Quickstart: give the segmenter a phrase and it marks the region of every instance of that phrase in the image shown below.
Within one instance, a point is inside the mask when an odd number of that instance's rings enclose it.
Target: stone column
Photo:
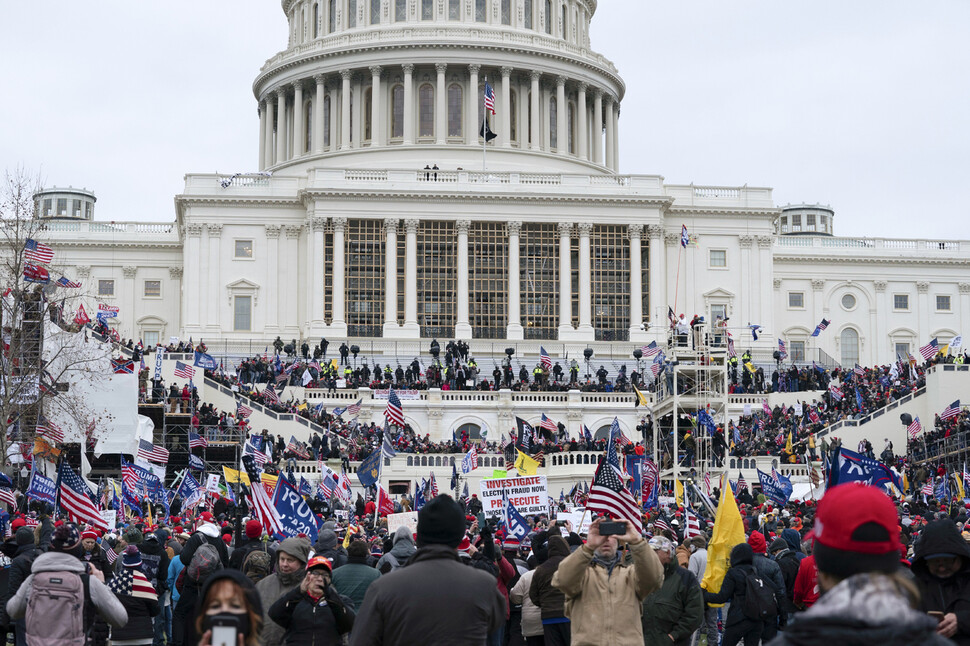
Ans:
[[[579,83],[577,95],[577,154],[580,159],[584,160],[588,160],[589,156],[588,151],[588,134],[587,111],[586,91],[589,85],[585,83]]]
[[[540,127],[540,86],[539,81],[541,77],[541,72],[534,70],[530,73],[531,83],[531,113],[530,128],[531,132],[530,143],[530,150],[541,150],[542,133]]]
[[[285,225],[284,230],[286,237],[286,252],[287,262],[280,263],[280,273],[279,282],[282,286],[281,303],[282,303],[280,328],[291,337],[300,333],[299,319],[300,299],[298,295],[300,280],[297,260],[299,256],[299,241],[303,229],[302,225]],[[309,265],[311,261],[310,257],[306,257],[305,262]]]
[[[302,82],[295,82],[294,87],[293,122],[292,157],[297,158],[303,155],[305,142],[303,118],[303,87]]]
[[[566,103],[565,86],[566,78],[558,75],[556,83],[557,125],[557,152],[562,155],[568,154],[568,135],[567,131],[568,113],[568,107]]]
[[[128,315],[130,322],[128,328],[133,336],[140,336],[138,332],[136,322],[139,317],[139,308],[136,307],[136,282],[137,266],[133,265],[127,265],[122,267],[125,284],[125,292],[122,298],[121,311]]]
[[[457,249],[457,310],[455,334],[456,338],[470,340],[472,336],[469,313],[469,266],[468,239],[471,222],[467,220],[460,220],[456,221],[457,238],[458,242]]]
[[[406,255],[405,262],[405,319],[403,333],[409,338],[420,338],[420,329],[417,319],[417,233],[421,222],[416,219],[409,219],[405,221],[406,240],[405,251]]]
[[[340,112],[340,95],[338,90],[342,85],[335,81],[332,83],[328,83],[328,90],[330,98],[330,109],[328,131],[330,136],[327,150],[332,151],[338,150],[340,129],[339,116]]]
[[[664,229],[662,224],[650,224],[648,228],[649,239],[648,256],[648,265],[649,269],[648,276],[649,285],[648,298],[648,318],[652,325],[661,325],[666,318],[666,308],[667,302],[665,284],[665,276],[663,271],[665,250],[663,238]]]
[[[761,325],[770,330],[774,330],[774,311],[771,300],[768,296],[770,287],[773,283],[774,267],[771,251],[774,241],[773,236],[756,236],[758,247],[758,265],[757,274],[761,287],[756,292],[755,296],[756,310]]]
[[[184,305],[185,321],[184,325],[187,331],[199,330],[201,325],[200,318],[200,308],[201,300],[199,280],[188,280],[184,286]],[[186,224],[184,228],[185,246],[184,260],[189,266],[190,273],[197,266],[201,259],[200,239],[202,232],[202,224]]]
[[[620,106],[619,101],[614,102],[613,119],[613,168],[614,172],[619,172],[619,144],[620,140],[619,133],[619,120]]]
[[[332,319],[329,329],[331,333],[340,336],[346,336],[347,328],[345,317],[345,234],[348,219],[344,217],[333,217],[332,221],[333,227],[333,260],[332,283]]]
[[[353,102],[352,108],[351,129],[351,138],[350,147],[357,150],[363,146],[363,117],[364,113],[363,88],[364,84],[359,76],[352,79],[352,95],[358,99]]]
[[[560,237],[559,262],[559,281],[560,285],[559,304],[560,317],[559,326],[560,338],[573,331],[571,320],[571,235],[573,224],[569,222],[558,222],[558,229]]]
[[[445,76],[447,68],[447,64],[443,63],[435,63],[435,69],[437,74],[435,118],[435,128],[436,144],[442,145],[447,142],[447,111],[446,80]]]
[[[403,141],[404,145],[409,145],[414,143],[415,113],[413,79],[414,64],[410,63],[406,63],[402,67],[404,75],[403,87],[404,89],[403,104]]]
[[[342,80],[341,93],[341,131],[340,150],[346,150],[350,148],[351,132],[351,83],[352,73],[349,69],[340,70],[340,75]]]
[[[326,79],[324,75],[320,74],[314,76],[315,84],[315,95],[313,103],[312,147],[312,153],[317,154],[323,153],[324,148],[324,128],[329,126],[324,121],[324,108],[326,88]]]
[[[502,81],[501,96],[501,105],[500,112],[501,130],[500,134],[501,147],[507,148],[511,147],[512,138],[511,134],[511,91],[510,78],[513,68],[507,66],[501,68]]]
[[[579,238],[579,331],[588,334],[592,337],[594,332],[591,320],[591,249],[590,236],[593,226],[591,222],[582,222],[578,224]]]
[[[264,328],[267,334],[274,332],[278,333],[280,329],[279,320],[279,300],[281,288],[280,280],[279,253],[279,238],[282,227],[278,224],[265,224],[265,232],[267,243],[267,258],[265,283],[268,293],[265,299],[266,305],[266,316]]]
[[[172,288],[176,294],[182,294],[183,266],[169,266],[169,271]],[[182,300],[179,298],[179,310],[174,322],[174,329],[177,334],[184,328],[184,310],[182,307]],[[180,336],[185,336],[180,334]]]
[[[603,156],[602,152],[603,138],[603,96],[601,90],[597,89],[594,92],[594,109],[592,135],[593,135],[592,146],[593,162],[597,164],[603,164]]]
[[[284,88],[277,89],[277,124],[276,147],[276,164],[286,161],[286,148],[287,144],[286,127],[286,93]]]
[[[263,168],[269,167],[274,164],[274,139],[275,113],[274,104],[272,100],[272,95],[268,95],[264,100],[266,115],[266,126],[264,146],[264,159]]]
[[[643,324],[642,297],[641,239],[644,225],[631,223],[628,227],[628,236],[630,243],[630,337],[631,341],[641,334],[641,325]]]
[[[524,330],[521,324],[521,307],[520,282],[521,278],[520,259],[520,234],[522,223],[517,221],[509,221],[507,225],[509,257],[508,281],[509,305],[507,332],[508,340],[519,340],[524,338]]]
[[[312,292],[312,322],[311,331],[315,334],[321,334],[325,326],[324,313],[324,294],[325,266],[324,262],[325,250],[325,239],[326,217],[313,217],[312,222],[313,248],[313,263],[311,288]]]
[[[754,241],[754,236],[746,234],[738,235],[740,250],[740,260],[739,264],[741,285],[750,285],[749,281],[751,276],[751,251]],[[751,293],[750,298],[738,299],[738,307],[741,321],[764,325],[764,322],[755,320],[755,311],[752,304],[755,294]]]
[[[400,221],[396,218],[385,218],[386,241],[385,248],[385,297],[384,336],[394,336],[399,333],[397,319],[397,228]]]
[[[615,172],[614,159],[615,152],[614,147],[615,142],[614,135],[614,121],[613,119],[614,105],[612,98],[608,97],[605,107],[605,120],[606,134],[605,141],[606,145],[605,164],[608,169]]]
[[[467,95],[469,99],[466,103],[467,116],[466,119],[466,144],[470,146],[474,146],[478,144],[480,128],[481,124],[478,120],[478,101],[474,99],[478,94],[480,64],[472,64],[468,66],[469,74],[469,82]]]
[[[215,224],[209,223],[207,227],[208,233],[208,257],[209,266],[206,273],[202,274],[209,285],[207,297],[208,308],[207,323],[207,328],[212,331],[217,331],[221,330],[218,305],[221,301],[220,286],[220,276],[221,264],[220,257],[222,224]],[[255,321],[255,310],[253,313]]]
[[[371,146],[383,146],[380,115],[382,114],[381,101],[381,75],[382,67],[377,65],[368,67],[372,77],[371,136]]]
[[[258,105],[259,125],[258,163],[257,166],[262,171],[265,167],[265,145],[267,121],[266,120],[266,107],[264,101],[260,101]]]
[[[928,291],[930,284],[928,281],[920,280],[916,281],[917,293],[917,297],[918,327],[917,331],[919,339],[930,338],[931,331],[929,323],[929,310]],[[909,308],[912,310],[912,303]]]

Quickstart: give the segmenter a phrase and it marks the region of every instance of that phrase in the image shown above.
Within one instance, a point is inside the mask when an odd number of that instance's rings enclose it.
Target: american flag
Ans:
[[[195,448],[206,448],[208,445],[208,441],[201,434],[197,434],[190,431],[188,434],[188,441],[190,449]]]
[[[926,345],[919,348],[919,352],[926,361],[932,358],[937,354],[939,350],[939,346],[938,339],[934,338],[931,342]]]
[[[241,402],[237,401],[236,414],[236,418],[247,418],[253,413],[253,409],[245,405]]]
[[[651,357],[661,352],[661,349],[658,345],[656,341],[652,341],[650,344],[640,347],[644,357]]]
[[[439,491],[435,476],[432,471],[430,478],[428,482],[428,486],[431,498],[435,498],[439,495]]]
[[[860,377],[863,377],[865,373],[864,369],[857,363],[854,368],[853,370],[854,374]]]
[[[662,511],[654,521],[654,525],[657,530],[662,531],[671,531],[671,527],[669,523],[666,518],[665,514]]]
[[[685,508],[685,538],[689,539],[702,534],[700,527],[700,522],[698,516],[689,508]]]
[[[325,500],[329,500],[334,494],[336,483],[332,477],[328,474],[318,485],[317,490],[317,496]]]
[[[642,532],[643,528],[641,515],[636,501],[628,490],[624,487],[621,477],[622,472],[616,448],[616,440],[620,434],[619,421],[615,418],[612,424],[606,455],[598,467],[594,477],[587,502],[587,509],[594,512],[608,513],[618,518],[625,519],[632,523],[637,532]]]
[[[711,478],[709,472],[705,472],[704,479],[706,493],[709,497],[711,494]]]
[[[36,428],[36,434],[42,437],[49,442],[54,443],[64,443],[64,434],[62,429],[49,420],[44,419]]]
[[[16,509],[17,505],[17,501],[13,491],[5,482],[0,485],[0,501],[9,505],[12,509]]]
[[[361,409],[362,403],[362,398],[355,403],[347,407],[347,413],[352,416],[355,416],[359,414]]]
[[[307,450],[304,444],[299,441],[292,435],[287,445],[287,450],[306,460],[310,459],[310,454]]]
[[[743,490],[747,490],[748,486],[740,471],[739,472],[739,476],[737,482],[737,486],[739,491],[743,489]]]
[[[728,357],[736,357],[737,355],[733,338],[731,336],[730,332],[728,332],[727,342],[728,352]]]
[[[552,362],[550,357],[546,351],[545,351],[544,347],[540,346],[540,362],[543,368],[547,370],[552,370]]]
[[[54,254],[53,249],[47,245],[28,238],[25,244],[25,257],[29,262],[44,264],[48,264],[52,261]]]
[[[247,442],[244,448],[244,456],[250,456],[257,465],[261,467],[269,461],[269,456],[250,442]]]
[[[922,431],[922,426],[918,416],[913,419],[913,420],[907,427],[908,432],[911,439],[915,439],[918,433]]]
[[[946,420],[955,417],[960,414],[960,400],[956,400],[944,409],[940,414],[940,420]]]
[[[136,457],[138,458],[163,464],[167,464],[169,457],[169,451],[162,447],[156,446],[152,443],[140,438]]]
[[[178,378],[189,379],[189,380],[193,379],[195,372],[195,368],[178,360],[175,365],[174,376]]]
[[[558,427],[555,422],[543,414],[541,416],[540,427],[547,430],[551,433],[555,435],[558,431]]]
[[[81,283],[75,282],[70,280],[63,276],[61,276],[57,281],[57,285],[66,288],[79,288],[82,286]]]
[[[266,490],[260,483],[260,474],[252,455],[244,455],[242,459],[244,467],[248,473],[252,486],[249,487],[250,495],[248,500],[250,509],[252,509],[265,530],[271,536],[282,533],[282,524],[281,519]]]
[[[385,411],[385,417],[390,424],[394,424],[400,428],[404,428],[405,422],[401,401],[392,388],[389,392],[387,405]]]
[[[920,492],[926,496],[932,496],[934,493],[934,488],[932,480],[927,480]]]
[[[788,354],[787,351],[785,342],[779,338],[778,341],[778,351],[782,359],[786,358]]]
[[[495,109],[495,101],[493,88],[491,86],[486,80],[484,84],[484,109],[494,115],[496,114]]]
[[[75,522],[88,524],[106,531],[110,529],[104,519],[100,510],[94,501],[94,496],[82,479],[72,470],[65,460],[60,466],[57,491],[60,509],[68,513],[70,519]]]
[[[267,384],[262,393],[265,401],[272,403],[279,404],[280,402],[279,398],[273,387]]]
[[[655,356],[650,368],[652,374],[654,378],[657,378],[661,371],[663,370],[664,354],[661,352]]]
[[[109,547],[104,550],[104,555],[107,561],[110,565],[114,564],[118,556],[113,547]]]
[[[632,441],[621,431],[617,425],[617,430],[618,434],[616,438],[619,442],[621,446],[626,446],[632,444]],[[611,430],[611,440],[613,439]]]

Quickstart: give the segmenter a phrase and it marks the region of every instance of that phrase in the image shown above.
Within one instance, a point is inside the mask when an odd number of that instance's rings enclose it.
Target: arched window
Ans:
[[[413,466],[414,457],[409,455],[406,459],[406,465],[409,466]]]
[[[421,0],[421,20],[433,20],[434,16],[434,0]]]
[[[330,95],[325,95],[323,102],[323,143],[324,147],[329,147],[331,142],[330,135],[331,102]]]
[[[518,123],[517,119],[518,115],[517,94],[515,90],[510,90],[510,112],[509,116],[510,122],[510,131],[509,136],[511,142],[518,142],[518,128],[517,130]]]
[[[576,125],[575,104],[571,102],[567,102],[567,120],[568,152],[575,155]]]
[[[381,0],[371,0],[370,5],[370,24],[379,24],[381,20]]]
[[[418,92],[419,106],[419,137],[434,137],[434,87],[430,84],[426,83],[421,85]]]
[[[859,362],[859,336],[857,331],[852,328],[845,328],[841,333],[840,337],[841,353],[841,362],[843,366],[853,366]]]
[[[347,24],[348,28],[352,28],[356,27],[357,11],[357,4],[358,0],[348,0],[347,19]]]
[[[373,105],[372,88],[365,89],[364,100],[364,105],[363,124],[364,126],[363,141],[372,141],[372,132],[373,128],[372,119],[372,107]]]
[[[456,429],[456,436],[460,438],[466,431],[470,440],[477,440],[481,438],[481,427],[474,423],[464,423]]]
[[[312,138],[313,134],[312,128],[313,126],[313,105],[312,100],[307,100],[304,105],[304,130],[305,134],[304,141],[303,150],[297,152],[301,154],[305,152],[309,152],[313,150]]]
[[[403,85],[399,84],[393,87],[391,92],[392,108],[392,119],[391,138],[402,138],[404,134],[404,89]]]
[[[555,97],[550,97],[549,108],[549,133],[550,149],[558,149],[558,109],[557,102]]]
[[[550,34],[552,33],[552,4],[551,0],[546,0],[545,4],[544,25],[544,29],[545,33]]]
[[[511,25],[511,0],[501,0],[501,20],[503,25]]]
[[[567,9],[565,3],[561,7],[561,27],[562,31],[561,36],[564,40],[567,38],[568,31],[567,14]]]
[[[312,10],[312,38],[316,39],[318,35],[319,15],[319,5],[314,2]]]
[[[534,29],[533,16],[533,0],[524,0],[524,27],[527,29]]]
[[[336,28],[336,0],[328,0],[328,33],[333,33]]]
[[[463,111],[462,89],[460,85],[456,84],[451,84],[448,88],[447,94],[448,108],[448,137],[461,137],[463,133],[462,121]]]
[[[475,0],[475,22],[487,22],[487,13],[486,0]]]
[[[594,436],[594,440],[607,439],[609,438],[611,427],[610,425],[605,425],[596,430]]]

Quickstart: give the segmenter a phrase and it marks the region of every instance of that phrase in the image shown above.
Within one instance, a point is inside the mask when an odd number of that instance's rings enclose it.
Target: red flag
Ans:
[[[383,515],[394,514],[394,505],[392,500],[385,490],[378,483],[377,487],[378,493],[378,510],[379,514]]]
[[[82,304],[79,306],[74,318],[74,322],[79,325],[85,325],[91,321],[87,314]]]

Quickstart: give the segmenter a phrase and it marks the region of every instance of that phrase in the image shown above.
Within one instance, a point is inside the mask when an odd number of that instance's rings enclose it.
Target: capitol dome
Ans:
[[[589,47],[589,25],[596,8],[596,0],[282,0],[289,27],[287,48],[267,61],[253,84],[260,119],[259,164],[260,170],[300,174],[310,167],[357,169],[420,168],[435,163],[443,170],[480,169],[486,156],[488,170],[610,174],[618,172],[618,117],[625,86],[614,65]],[[486,80],[494,90],[495,115],[488,114],[489,128],[496,136],[483,157],[483,99]]]

